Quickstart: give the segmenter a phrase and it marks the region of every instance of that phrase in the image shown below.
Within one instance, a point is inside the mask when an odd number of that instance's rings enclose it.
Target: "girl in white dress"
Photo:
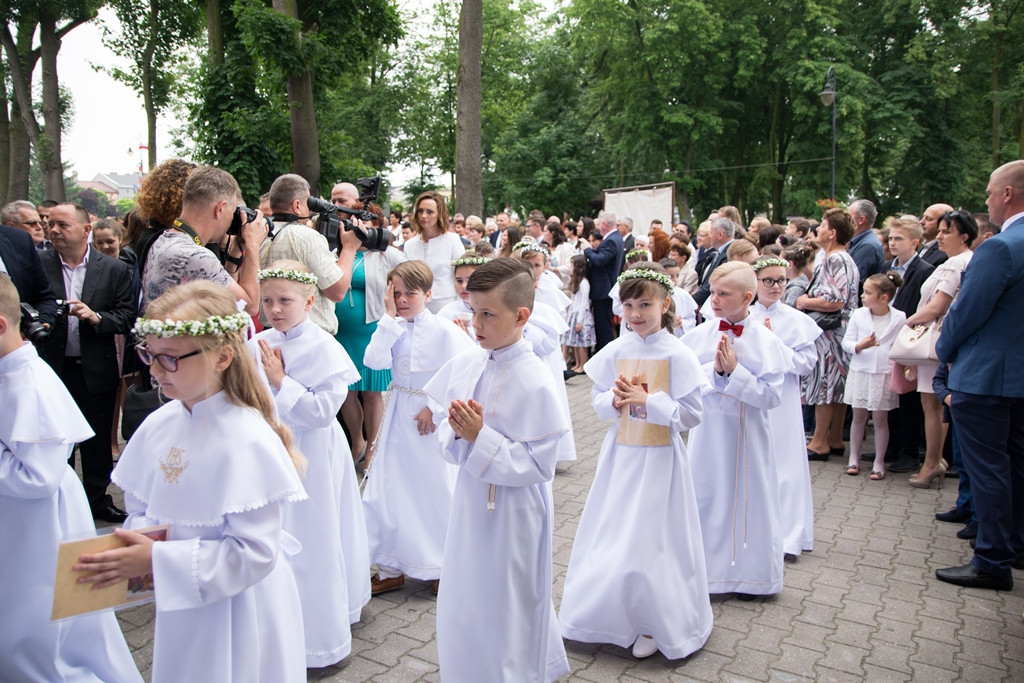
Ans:
[[[581,254],[571,257],[571,273],[569,287],[572,297],[572,302],[567,319],[569,330],[565,339],[565,348],[574,355],[575,362],[573,375],[582,373],[584,366],[588,359],[590,347],[596,343],[595,325],[589,297],[590,287],[586,257]]]
[[[247,344],[273,397],[280,420],[292,430],[296,445],[309,460],[304,484],[310,499],[285,508],[284,528],[302,543],[302,552],[292,561],[301,600],[306,642],[306,667],[325,667],[344,659],[351,651],[350,623],[358,622],[362,608],[371,598],[366,529],[355,471],[350,462],[350,449],[336,417],[347,395],[348,385],[359,379],[360,374],[343,348],[332,336],[308,320],[316,286],[316,277],[300,262],[283,260],[260,272],[262,310],[272,327],[259,334]]]
[[[902,283],[902,278],[894,270],[886,274],[875,274],[866,279],[861,297],[863,306],[854,310],[841,345],[851,357],[843,402],[854,408],[850,436],[850,454],[846,474],[854,476],[859,473],[859,459],[869,411],[873,414],[875,457],[869,479],[880,480],[885,478],[884,457],[889,440],[888,412],[898,406],[898,395],[889,388],[892,363],[887,356],[906,318],[905,313],[888,305]]]
[[[612,643],[621,647],[633,646],[634,657],[647,657],[659,650],[669,659],[681,659],[704,646],[713,624],[699,515],[687,451],[679,432],[696,426],[702,419],[702,394],[711,390],[695,354],[670,332],[674,317],[669,308],[673,282],[664,274],[650,269],[631,269],[619,277],[623,311],[631,330],[606,346],[587,363],[584,369],[593,380],[592,402],[600,419],[618,418],[604,439],[595,477],[576,534],[566,578],[560,614],[562,636],[576,641]],[[623,365],[668,363],[662,376],[667,385],[655,390],[655,372],[623,374]],[[656,438],[635,440],[620,432],[626,419],[626,426],[662,426]]]
[[[306,680],[304,637],[300,600],[291,566],[283,554],[298,551],[298,543],[282,529],[287,504],[307,498],[297,472],[305,461],[292,447],[290,431],[276,420],[272,400],[260,379],[243,337],[250,322],[248,314],[236,313],[234,298],[219,285],[203,280],[175,287],[152,302],[133,330],[140,339],[139,354],[166,396],[174,399],[149,416],[130,440],[111,477],[124,490],[128,521],[114,533],[129,544],[123,548],[81,556],[74,569],[94,573],[79,579],[101,587],[151,572],[154,576],[156,615],[152,670],[153,683],[189,681],[302,682]],[[127,529],[170,524],[169,539],[158,543]]]
[[[785,554],[795,556],[813,549],[814,531],[814,516],[812,490],[804,437],[800,378],[814,370],[818,357],[815,341],[822,331],[810,317],[780,301],[787,285],[789,262],[776,257],[763,257],[753,264],[757,279],[757,299],[750,309],[750,317],[772,331],[783,343],[791,358],[793,369],[785,375],[780,405],[769,410],[777,466],[783,549]]]
[[[452,261],[452,266],[456,295],[456,300],[448,303],[436,313],[438,317],[451,321],[467,332],[471,340],[475,343],[476,341],[472,325],[472,311],[468,303],[469,297],[466,287],[469,278],[474,270],[491,259],[480,256],[474,251],[466,251],[459,258]]]

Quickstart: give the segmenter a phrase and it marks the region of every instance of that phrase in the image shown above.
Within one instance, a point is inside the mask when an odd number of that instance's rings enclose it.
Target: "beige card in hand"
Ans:
[[[150,600],[154,597],[153,577],[151,573],[144,576],[128,579],[121,583],[94,591],[90,583],[78,583],[77,579],[84,574],[71,570],[81,555],[101,552],[126,546],[125,542],[112,533],[91,538],[61,543],[58,550],[56,580],[51,620],[57,620],[101,610],[121,607]],[[157,541],[167,540],[169,524],[136,530]]]
[[[665,446],[671,444],[671,434],[669,426],[650,424],[647,420],[646,408],[641,406],[623,406],[620,410],[620,416],[618,426],[617,443],[633,446]],[[664,359],[617,359],[617,372],[629,380],[638,375],[648,393],[662,392],[669,393],[670,369],[669,361]]]

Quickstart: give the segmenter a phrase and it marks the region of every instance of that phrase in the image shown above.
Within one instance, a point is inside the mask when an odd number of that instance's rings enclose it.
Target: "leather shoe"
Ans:
[[[944,474],[945,478],[954,478],[959,479],[960,474],[958,470],[953,466],[949,466]]]
[[[815,452],[808,448],[807,451],[807,456],[809,461],[820,461],[825,462],[829,460],[830,454],[828,451],[824,452]]]
[[[1013,586],[1013,580],[1011,575],[1001,577],[982,572],[973,565],[969,564],[964,566],[940,569],[936,570],[936,576],[939,580],[964,587],[999,590],[1011,590]]]
[[[405,576],[401,575],[394,577],[385,579],[381,579],[378,573],[371,576],[371,594],[376,595],[404,587]]]
[[[920,462],[914,458],[901,456],[901,457],[889,465],[887,469],[892,472],[899,473],[904,473],[916,471],[920,468]]]
[[[117,524],[123,523],[127,518],[127,513],[112,503],[107,503],[92,510],[92,517],[96,520]]]
[[[969,522],[963,529],[959,530],[956,534],[957,537],[963,540],[974,539],[977,537],[978,527],[978,522]]]
[[[1012,569],[1024,570],[1024,553],[1019,553],[1011,565]]]
[[[936,513],[935,518],[939,521],[951,523],[965,524],[970,521],[971,513],[963,508],[955,507],[943,513]]]

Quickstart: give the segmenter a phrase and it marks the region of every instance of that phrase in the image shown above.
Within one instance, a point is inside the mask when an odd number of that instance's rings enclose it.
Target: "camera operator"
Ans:
[[[53,247],[40,256],[55,294],[68,302],[67,314],[55,322],[45,343],[46,359],[63,382],[95,435],[79,444],[84,487],[94,518],[113,523],[123,522],[127,515],[114,505],[112,498],[107,494],[113,462],[110,436],[114,422],[116,399],[120,376],[115,345],[115,335],[128,333],[136,318],[135,296],[132,287],[132,269],[120,260],[103,254],[89,245],[90,225],[88,212],[78,204],[62,203],[52,208],[49,219],[49,232]]]
[[[182,191],[182,205],[180,217],[154,241],[146,259],[142,279],[141,312],[153,300],[176,285],[200,279],[206,279],[224,286],[236,299],[244,302],[246,312],[253,316],[259,311],[258,248],[269,230],[262,215],[256,211],[256,219],[242,225],[240,239],[232,241],[226,260],[235,269],[232,276],[214,254],[204,246],[210,242],[217,243],[226,235],[243,203],[240,189],[233,176],[221,169],[207,166],[197,168],[190,173]]]
[[[20,301],[29,304],[37,310],[42,322],[52,326],[56,315],[56,301],[40,259],[40,253],[35,247],[32,237],[24,231],[11,226],[0,225],[0,271],[8,275],[18,292]]]
[[[298,174],[286,174],[277,178],[270,187],[269,200],[275,222],[274,232],[261,244],[260,261],[263,269],[276,261],[284,259],[298,261],[306,265],[317,278],[317,290],[314,295],[314,304],[309,315],[311,321],[332,335],[339,330],[332,303],[341,301],[348,290],[351,279],[355,254],[360,245],[359,237],[353,231],[342,231],[339,235],[340,248],[338,257],[333,254],[325,237],[311,227],[307,202],[311,194],[308,182]]]

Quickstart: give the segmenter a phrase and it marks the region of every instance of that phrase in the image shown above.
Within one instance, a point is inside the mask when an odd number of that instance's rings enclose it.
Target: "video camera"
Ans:
[[[307,206],[311,213],[319,214],[317,229],[327,240],[330,248],[340,250],[340,240],[341,230],[352,231],[359,237],[363,247],[371,251],[385,251],[391,244],[393,236],[389,230],[382,228],[364,228],[338,215],[339,212],[363,221],[372,221],[380,217],[365,209],[359,210],[336,206],[326,200],[310,196],[307,201]],[[360,192],[359,200],[364,206],[378,198],[381,182],[380,176],[359,178],[355,183]]]

